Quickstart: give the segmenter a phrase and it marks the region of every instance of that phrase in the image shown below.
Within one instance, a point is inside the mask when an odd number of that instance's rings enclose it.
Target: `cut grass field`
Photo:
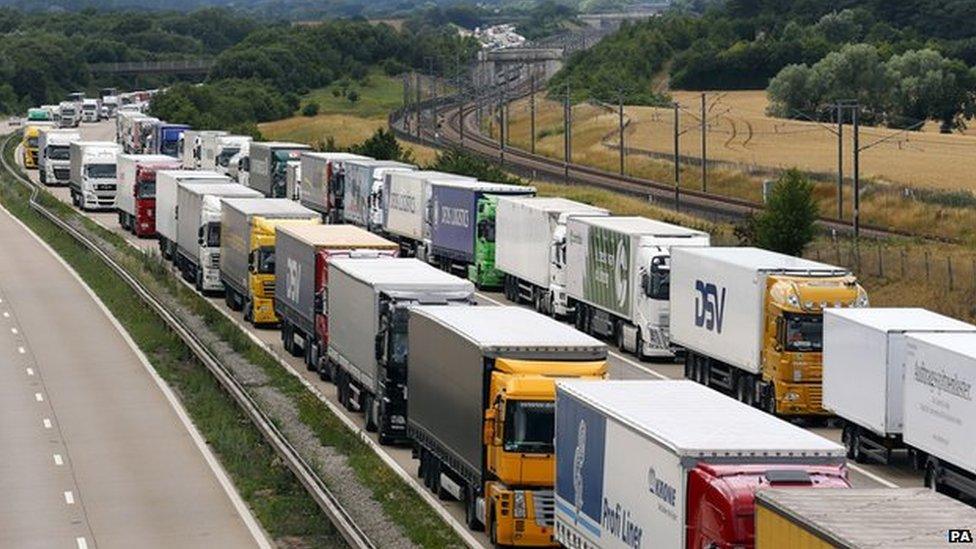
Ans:
[[[324,143],[331,137],[338,147],[345,147],[362,142],[380,128],[387,128],[387,115],[400,106],[402,101],[402,86],[401,79],[373,71],[363,83],[354,83],[348,86],[359,94],[359,100],[353,103],[343,96],[336,97],[332,92],[341,88],[337,83],[326,88],[314,90],[302,98],[302,106],[314,101],[319,105],[319,114],[313,117],[301,116],[300,111],[291,118],[260,124],[259,128],[266,139],[294,141],[309,144]],[[423,164],[433,161],[436,151],[427,147],[401,141],[401,145],[410,150],[417,162]]]
[[[935,134],[927,131],[904,134],[862,152],[861,223],[926,235],[954,238],[964,242],[976,242],[976,198],[969,189],[976,189],[968,177],[976,167],[976,154],[968,154],[967,147],[976,150],[976,136]],[[815,176],[817,197],[822,214],[837,216],[836,137],[820,124],[774,119],[763,115],[765,103],[761,92],[716,92],[708,106],[710,110],[708,132],[709,153],[708,190],[716,194],[761,201],[763,180],[775,179],[781,170],[795,165]],[[627,174],[668,183],[673,182],[673,114],[670,110],[641,107],[625,107],[625,116],[630,121],[625,136]],[[583,103],[573,108],[573,161],[616,172],[619,166],[618,114],[613,110]],[[681,115],[680,151],[684,161],[681,171],[681,188],[700,190],[700,136],[695,93],[675,92],[674,96],[686,106]],[[537,98],[536,152],[555,158],[563,158],[562,107],[558,102]],[[521,99],[510,108],[509,140],[516,146],[529,150],[531,133],[528,99]],[[890,130],[863,128],[861,147],[897,133]],[[850,218],[853,199],[849,179],[844,186],[844,218]],[[851,159],[845,156],[845,172],[850,175]]]

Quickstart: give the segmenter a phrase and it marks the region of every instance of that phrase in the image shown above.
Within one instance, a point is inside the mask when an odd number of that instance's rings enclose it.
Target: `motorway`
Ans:
[[[228,309],[222,297],[210,297],[210,302],[274,354],[288,368],[305,379],[321,397],[333,404],[346,417],[363,429],[363,423],[361,415],[347,411],[338,404],[335,388],[332,384],[320,380],[315,373],[307,371],[302,360],[293,357],[284,351],[278,331],[255,328],[242,322],[240,315]],[[896,460],[897,464],[891,466],[851,464],[851,480],[854,485],[860,487],[896,486],[905,487],[922,486],[922,478],[910,469],[906,459]],[[678,379],[683,377],[683,368],[678,364],[671,362],[639,362],[633,358],[612,350],[609,359],[610,377],[616,379]],[[158,248],[155,240],[137,238],[119,227],[116,213],[88,213],[89,217],[107,229],[121,236],[135,247],[147,251]],[[381,447],[383,452],[398,466],[411,476],[415,476],[417,465],[407,448]],[[114,136],[114,122],[103,122],[81,126],[85,140],[112,140]],[[463,509],[459,503],[438,501],[448,513],[459,521],[463,521]],[[485,304],[506,302],[500,293],[483,293],[478,293],[478,301]],[[818,427],[812,430],[835,441],[840,442],[840,430],[835,428]],[[66,188],[48,188],[60,199],[70,205],[70,196]],[[483,534],[476,534],[475,539],[483,545],[488,546],[487,539]],[[29,172],[31,178],[36,180],[36,172]],[[376,440],[375,434],[368,434],[372,439]]]
[[[0,210],[0,446],[3,450],[0,465],[0,546],[5,547],[270,547],[269,542],[204,441],[170,391],[103,305],[63,262],[5,210]]]

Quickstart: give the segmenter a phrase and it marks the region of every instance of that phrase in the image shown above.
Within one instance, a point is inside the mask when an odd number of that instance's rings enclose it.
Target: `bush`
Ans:
[[[755,220],[754,229],[754,236],[757,246],[777,252],[795,256],[801,256],[805,248],[814,238],[815,229],[814,225],[818,216],[817,206],[813,197],[813,185],[807,176],[794,168],[783,174],[773,187],[763,211]]]
[[[350,90],[346,95],[347,99],[352,103],[356,103],[360,98],[359,93],[355,90]]]
[[[312,101],[306,104],[302,109],[302,115],[308,117],[313,117],[319,114],[319,106],[317,102]]]
[[[437,154],[434,162],[425,169],[454,173],[474,177],[483,181],[499,183],[521,185],[526,183],[519,178],[509,175],[495,164],[476,156],[461,149],[454,148]]]

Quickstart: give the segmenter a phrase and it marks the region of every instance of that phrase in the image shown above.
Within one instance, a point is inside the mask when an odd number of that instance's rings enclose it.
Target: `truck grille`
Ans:
[[[112,191],[116,190],[116,185],[114,184],[98,184],[94,187],[99,191]]]
[[[220,258],[219,254],[212,254],[210,257],[209,267],[213,269],[219,269],[220,265]]]
[[[541,527],[552,528],[554,524],[555,504],[554,493],[550,490],[538,491],[533,492],[533,497],[536,523]]]
[[[273,297],[275,292],[275,281],[267,281],[263,283],[263,290],[265,297]]]
[[[822,409],[822,399],[823,393],[822,386],[810,386],[808,389],[809,402],[812,410],[818,410]]]
[[[60,169],[56,168],[53,170],[55,179],[59,181],[64,181],[69,179],[70,175],[70,170],[66,169]]]

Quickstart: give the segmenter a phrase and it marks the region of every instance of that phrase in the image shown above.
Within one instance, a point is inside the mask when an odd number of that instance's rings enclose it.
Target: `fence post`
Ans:
[[[971,261],[972,284],[972,288],[976,291],[976,258],[973,258]]]
[[[930,270],[929,255],[929,251],[926,250],[924,254],[924,258],[926,277],[926,281],[930,281]]]
[[[949,290],[952,291],[954,286],[953,273],[952,261],[951,256],[947,256],[947,268],[948,278]]]
[[[906,253],[904,248],[900,249],[901,269],[901,278],[904,279],[906,278]],[[976,259],[974,259],[974,264],[976,264]]]
[[[883,255],[882,245],[879,241],[877,250],[878,260],[878,276],[883,278],[884,274]]]
[[[835,241],[836,262],[839,266],[842,262],[841,259],[840,244],[838,241]]]
[[[819,263],[821,260],[821,254],[819,249],[817,249],[815,250],[816,254],[816,259]]]

